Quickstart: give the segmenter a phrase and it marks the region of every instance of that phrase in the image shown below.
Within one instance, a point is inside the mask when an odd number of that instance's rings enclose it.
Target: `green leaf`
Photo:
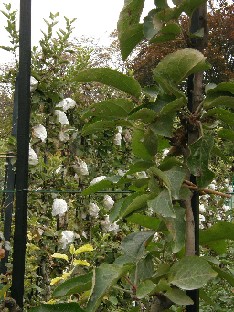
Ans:
[[[223,106],[229,108],[233,108],[234,106],[234,97],[232,96],[225,96],[227,95],[221,96],[216,97],[218,96],[212,94],[212,96],[207,96],[205,100],[203,102],[204,109],[210,109],[208,108]]]
[[[162,21],[156,16],[157,11],[156,9],[152,9],[144,19],[143,30],[144,28],[144,34],[145,38],[150,39],[151,39],[162,29],[163,25]]]
[[[143,194],[134,198],[130,204],[126,207],[123,208],[125,209],[121,209],[119,218],[123,218],[127,216],[133,212],[144,208],[147,208],[147,202],[151,195],[149,194]]]
[[[150,155],[154,157],[156,155],[158,147],[158,136],[149,128],[148,127],[145,131],[144,138],[144,144],[146,148]]]
[[[188,296],[186,294],[183,290],[176,288],[170,288],[170,289],[166,291],[165,296],[171,300],[173,302],[178,305],[193,305],[194,303],[192,299]]]
[[[155,265],[153,256],[149,253],[147,253],[146,257],[142,259],[137,263],[135,272],[132,274],[137,273],[137,279],[136,283],[140,284],[139,283],[147,279],[151,279],[155,271]],[[147,249],[148,251],[148,248]]]
[[[130,120],[140,120],[145,123],[150,123],[154,121],[158,114],[154,111],[150,109],[146,108],[143,108],[131,114],[128,118]]]
[[[168,7],[162,10],[158,11],[157,16],[158,18],[166,23],[172,20],[177,20],[182,12],[184,10],[180,7],[178,7],[172,8]]]
[[[57,287],[55,289],[53,293],[53,297],[58,298],[58,297],[69,296],[73,294],[76,294],[91,289],[92,281],[92,273],[88,273],[88,274],[83,275],[72,278],[64,282]]]
[[[121,247],[123,254],[123,255],[116,259],[115,264],[121,263],[135,263],[139,262],[142,258],[144,258],[146,254],[145,249],[146,246],[148,241],[153,237],[154,233],[154,231],[141,231],[139,232],[135,232],[128,235],[124,238],[122,242]]]
[[[149,152],[144,142],[145,138],[145,131],[142,129],[134,129],[132,139],[132,151],[135,156],[139,158],[143,159],[147,161],[151,161],[153,158],[151,154]]]
[[[150,280],[146,280],[142,282],[141,282],[138,287],[137,290],[136,294],[137,298],[141,299],[142,298],[143,298],[151,293],[155,289],[156,285]]]
[[[179,25],[176,23],[171,23],[173,22],[169,23],[163,27],[162,28],[158,34],[158,35],[151,39],[150,42],[151,43],[167,42],[166,41],[177,39],[175,38],[181,33],[181,29]]]
[[[143,31],[143,25],[139,23],[140,19],[144,6],[144,0],[125,0],[123,8],[120,14],[117,26],[119,42],[120,42],[120,47],[123,60],[125,60],[129,55],[138,43],[142,40],[144,36]]]
[[[202,299],[206,304],[211,305],[214,309],[216,311],[222,311],[221,307],[218,306],[217,303],[214,302],[210,297],[210,295],[209,295],[202,289],[199,290],[199,295],[200,299]]]
[[[31,312],[60,312],[58,311],[65,312],[86,312],[76,303],[61,303],[59,304],[42,304],[41,306],[32,308],[28,311]]]
[[[162,110],[160,111],[160,115],[168,115],[179,110],[184,106],[185,106],[187,102],[186,97],[181,97],[177,99],[171,102],[170,102],[163,106]]]
[[[156,81],[160,83],[166,80],[171,81],[175,85],[177,85],[183,81],[187,77],[192,74],[197,72],[206,70],[210,68],[210,66],[206,61],[206,59],[202,53],[195,49],[185,48],[187,49],[182,49],[168,55],[160,62],[154,70],[154,77]]]
[[[116,70],[115,70],[108,68],[94,68],[92,69],[84,70],[78,73],[75,78],[75,81],[80,82],[92,82],[94,81],[102,83],[115,88],[122,91],[139,98],[141,94],[141,87],[139,83],[133,78],[126,75]]]
[[[87,111],[82,114],[82,118],[85,118],[93,116],[97,116],[102,118],[102,120],[105,119],[115,119],[127,117],[127,116],[134,107],[134,106],[133,102],[127,99],[110,99],[112,100],[101,101],[103,102],[96,103],[90,106],[89,107],[88,111]]]
[[[168,190],[163,190],[158,196],[153,199],[148,201],[148,207],[154,211],[155,213],[164,217],[168,217],[175,218],[176,216],[175,211],[173,208],[171,196]]]
[[[190,145],[190,156],[189,156],[187,161],[188,167],[193,175],[198,177],[198,184],[200,187],[204,187],[208,185],[211,181],[213,179],[213,175],[212,173],[208,168],[209,161],[214,142],[213,138],[209,136],[204,136],[206,137],[202,137],[194,143]]]
[[[104,263],[99,266],[99,267],[95,269],[94,274],[93,282],[92,291],[86,310],[88,312],[95,312],[98,308],[100,304],[103,297],[109,290],[129,268],[128,266],[121,266],[114,264],[110,264]]]
[[[158,8],[163,9],[168,8],[167,0],[154,0],[155,6]]]
[[[170,270],[169,275],[169,282],[172,284],[177,286],[182,289],[188,290],[197,289],[202,287],[212,278],[216,277],[218,275],[205,260],[196,256],[186,256],[173,265]]]
[[[221,269],[217,266],[213,265],[212,267],[214,271],[215,270],[217,272],[219,277],[225,280],[233,287],[234,287],[234,278],[233,274],[229,274],[229,273],[224,271],[224,268],[223,270]]]
[[[154,162],[146,161],[138,161],[134,163],[129,166],[129,169],[126,174],[128,175],[138,172],[143,171],[153,166],[154,164]]]
[[[218,84],[215,88],[209,89],[208,94],[209,95],[215,93],[217,94],[227,92],[233,94],[234,94],[234,82],[232,81],[228,81],[230,82],[222,82]]]
[[[4,285],[0,284],[0,300],[6,296],[6,293],[11,286],[12,285]]]
[[[220,138],[234,142],[234,131],[229,129],[222,129],[218,131],[218,135]]]
[[[82,191],[81,195],[89,195],[97,192],[103,190],[107,190],[105,189],[111,188],[119,181],[120,177],[116,176],[112,176],[114,177],[107,177],[99,182],[98,182],[94,184],[89,186],[89,187]]]
[[[167,227],[172,236],[174,243],[174,244],[172,247],[173,254],[178,252],[184,247],[185,239],[185,229],[186,225],[185,220],[185,209],[180,207],[176,207],[175,211],[176,213],[176,218],[167,218],[165,221]]]
[[[223,254],[227,252],[227,242],[224,240],[216,240],[205,244],[201,244],[201,245],[205,245],[205,247],[207,247],[211,250],[215,252],[215,253],[219,255]]]
[[[94,133],[98,133],[103,131],[107,129],[113,129],[117,126],[116,121],[97,121],[97,122],[85,124],[82,130],[82,135],[84,136],[89,135]]]
[[[4,46],[0,46],[0,49],[2,49],[6,51],[10,52],[14,51],[14,48],[12,47]]]
[[[161,223],[162,222],[158,219],[154,217],[149,216],[138,213],[135,213],[133,214],[127,218],[127,221],[133,223],[137,224],[146,228],[157,231],[158,230]]]
[[[167,178],[167,181],[169,181],[169,183],[167,186],[170,191],[173,198],[175,199],[179,199],[180,197],[180,191],[183,183],[186,177],[186,170],[180,167],[174,167],[169,170],[163,172]]]
[[[230,222],[220,221],[219,221],[209,228],[205,230],[200,230],[200,235],[199,233],[200,239],[200,243],[203,244],[209,243],[213,241],[222,240],[228,239],[233,241],[234,239],[234,224]]]
[[[175,114],[173,111],[172,113],[165,115],[161,115],[156,118],[155,122],[150,125],[150,129],[157,135],[166,136],[164,137],[169,137],[169,138],[173,136],[173,126],[174,122]]]
[[[216,119],[220,120],[226,124],[232,126],[234,125],[234,114],[228,110],[220,108],[212,108],[214,109],[210,109],[204,116],[204,117],[208,116],[212,116],[216,117]]]
[[[170,169],[166,171],[162,171],[155,167],[153,167],[149,169],[153,174],[163,181],[163,182],[169,191],[172,196],[176,199],[179,199],[180,194],[180,190],[185,179],[187,173],[186,170],[180,167],[173,167]]]

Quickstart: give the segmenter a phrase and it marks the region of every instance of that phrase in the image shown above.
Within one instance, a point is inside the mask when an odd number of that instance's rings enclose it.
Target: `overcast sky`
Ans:
[[[41,29],[46,29],[46,26],[42,18],[48,19],[50,12],[54,13],[59,12],[61,20],[60,29],[66,24],[63,21],[63,16],[70,18],[77,18],[75,24],[74,36],[78,37],[83,35],[89,37],[93,37],[98,40],[100,37],[100,43],[103,44],[106,42],[109,35],[116,27],[119,15],[124,3],[124,0],[32,0],[32,45],[36,45],[41,37]],[[7,45],[9,41],[8,40],[6,31],[3,29],[3,25],[6,25],[6,19],[0,12],[0,24],[1,26],[0,45]],[[20,0],[6,0],[0,2],[0,10],[4,9],[3,3],[11,3],[14,9],[19,10],[19,6]],[[0,51],[0,63],[10,61],[10,53]],[[149,11],[153,6],[154,0],[145,0],[145,11]]]

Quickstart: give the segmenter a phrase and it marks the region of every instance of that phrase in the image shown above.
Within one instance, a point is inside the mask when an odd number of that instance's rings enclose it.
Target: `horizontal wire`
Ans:
[[[30,193],[76,193],[80,194],[84,191],[80,190],[33,190],[24,189],[20,190],[19,189],[18,192],[25,191],[29,192]],[[111,193],[118,193],[122,194],[127,193],[132,193],[133,191],[124,190],[122,191],[108,191],[102,190],[104,191],[97,191],[93,193],[102,193],[106,194]],[[0,193],[16,193],[17,191],[15,190],[0,190]],[[82,195],[85,196],[89,196],[87,195]]]

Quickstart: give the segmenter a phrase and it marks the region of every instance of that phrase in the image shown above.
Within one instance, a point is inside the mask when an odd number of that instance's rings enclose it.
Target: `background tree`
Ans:
[[[233,49],[234,43],[232,26],[233,24],[233,13],[234,5],[222,0],[217,7],[211,6],[207,14],[208,29],[208,46],[204,49],[204,54],[212,65],[210,69],[205,72],[205,81],[208,82],[218,83],[222,81],[227,81],[233,78]],[[132,58],[132,68],[134,72],[134,77],[144,86],[153,84],[153,76],[152,69],[169,53],[176,51],[177,49],[184,48],[189,44],[189,21],[186,15],[182,15],[179,21],[183,30],[180,36],[174,40],[170,41],[170,45],[168,42],[156,43],[150,44],[146,41],[137,48],[137,56]]]

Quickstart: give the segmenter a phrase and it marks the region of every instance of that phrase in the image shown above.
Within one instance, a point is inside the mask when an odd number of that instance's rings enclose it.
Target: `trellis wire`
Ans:
[[[14,193],[19,192],[26,191],[29,193],[78,193],[80,194],[84,191],[80,190],[44,190],[35,190],[23,189],[21,190],[0,190],[0,193]],[[135,191],[125,190],[118,190],[108,191],[102,190],[104,191],[97,191],[93,193],[94,194],[100,193],[103,194],[114,194],[114,193],[118,194],[123,193],[123,194],[128,193],[132,193]],[[91,194],[87,194],[89,195],[81,195],[84,196],[88,196],[93,195]]]

